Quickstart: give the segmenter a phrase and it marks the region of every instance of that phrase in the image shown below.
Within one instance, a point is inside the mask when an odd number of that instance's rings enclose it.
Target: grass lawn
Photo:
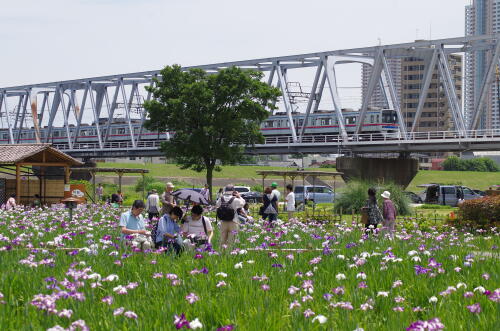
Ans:
[[[173,164],[153,164],[149,163],[145,164],[131,163],[98,163],[98,167],[129,168],[144,168],[150,170],[150,175],[154,177],[205,177],[205,172],[198,173],[192,170],[183,170]],[[223,166],[221,172],[214,172],[214,178],[262,178],[255,172],[258,170],[282,170],[286,169],[282,167],[260,166]],[[311,170],[335,172],[337,170],[333,168],[308,168],[305,170]],[[137,174],[125,174],[128,175],[133,175],[137,176]],[[293,167],[289,170],[295,170]],[[276,176],[271,178],[280,178]]]

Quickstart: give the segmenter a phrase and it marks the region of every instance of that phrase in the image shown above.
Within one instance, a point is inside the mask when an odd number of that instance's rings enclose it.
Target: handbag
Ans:
[[[365,209],[361,209],[361,223],[367,225],[369,220],[367,210]]]

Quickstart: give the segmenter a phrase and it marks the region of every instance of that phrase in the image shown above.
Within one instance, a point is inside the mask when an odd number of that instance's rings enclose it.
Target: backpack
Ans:
[[[227,201],[224,200],[224,197],[221,197],[221,204],[219,208],[217,208],[216,214],[219,219],[223,221],[233,221],[235,214],[235,212],[231,205],[234,200],[235,197],[232,197]]]

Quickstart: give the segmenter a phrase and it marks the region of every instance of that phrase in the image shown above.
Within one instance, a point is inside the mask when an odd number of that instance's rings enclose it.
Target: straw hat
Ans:
[[[383,198],[390,199],[390,197],[391,193],[388,191],[384,191],[381,195]]]

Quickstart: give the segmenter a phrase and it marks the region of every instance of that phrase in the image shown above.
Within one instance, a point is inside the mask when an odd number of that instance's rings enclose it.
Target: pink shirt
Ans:
[[[393,202],[392,201],[387,199],[386,201],[384,198],[383,207],[383,215],[385,220],[395,220],[396,218],[396,210]]]

